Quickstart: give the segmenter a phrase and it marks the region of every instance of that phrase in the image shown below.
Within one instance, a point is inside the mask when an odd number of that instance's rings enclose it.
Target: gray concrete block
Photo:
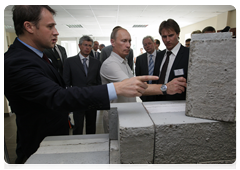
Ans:
[[[238,159],[235,159],[231,160],[221,160],[217,161],[201,162],[197,163],[197,169],[238,169]]]
[[[186,115],[196,117],[216,120],[230,122],[235,122],[236,116],[236,40],[231,38],[230,33],[218,33],[214,34],[201,34],[196,36],[191,42],[188,74],[187,91],[186,102],[187,100],[186,111]]]
[[[155,109],[154,110],[150,103],[148,104],[144,103],[144,104],[150,115],[154,123],[156,128],[155,139],[155,145],[154,164],[173,164],[196,163],[209,163],[230,162],[236,159],[236,123],[223,122],[212,120],[189,117],[185,115],[185,111],[182,111],[186,103],[182,102],[173,101],[171,102],[164,102],[154,103]],[[179,113],[175,111],[179,109]],[[156,111],[159,110],[159,113]]]
[[[118,138],[118,113],[117,108],[112,108],[108,111],[109,115],[109,139],[112,140],[117,140]]]
[[[118,136],[120,151],[120,163],[124,163],[129,164],[127,163],[142,164],[153,163],[154,140],[154,127],[153,123],[142,104],[143,103],[117,103],[115,104],[111,104],[111,107],[117,107],[119,118],[119,138]]]
[[[50,164],[48,163],[57,164],[65,164],[69,163],[76,164],[101,164],[99,163],[109,164],[109,134],[97,134],[95,135],[82,135],[60,136],[56,136],[46,137],[41,143],[39,148],[36,153],[35,153],[27,160],[26,164]]]
[[[120,164],[120,156],[119,145],[119,141],[117,140],[110,140],[110,164]]]
[[[217,32],[219,33],[214,33],[208,34],[210,33],[200,34],[192,34],[191,37],[191,41],[200,40],[217,40],[228,39],[232,37],[232,32]]]
[[[107,151],[99,151],[97,152],[89,152],[71,153],[63,153],[45,154],[35,154],[28,159],[26,163],[27,164],[108,164],[109,162],[109,152]]]

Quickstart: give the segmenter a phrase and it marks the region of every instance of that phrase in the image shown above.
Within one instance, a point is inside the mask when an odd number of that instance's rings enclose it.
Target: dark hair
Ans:
[[[166,30],[173,29],[178,35],[180,32],[180,28],[176,21],[172,20],[174,19],[169,19],[166,21],[164,21],[160,24],[159,29],[159,34],[161,35],[162,28],[163,29],[168,29]]]
[[[18,36],[23,34],[24,32],[24,22],[27,21],[32,22],[38,29],[38,22],[40,21],[41,17],[41,13],[43,8],[45,8],[54,15],[57,13],[53,10],[53,9],[46,5],[15,5],[12,9],[13,15],[13,19],[15,30],[16,35]]]
[[[79,40],[79,44],[82,45],[83,41],[88,41],[92,42],[92,47],[93,45],[93,39],[91,37],[84,35],[86,36],[82,36]]]
[[[204,33],[208,31],[211,32],[216,32],[215,28],[211,27],[213,26],[207,26],[209,27],[205,27],[202,31],[202,33]]]
[[[160,42],[157,38],[156,40],[155,38],[156,44],[159,44],[160,46]]]
[[[184,41],[187,42],[191,41],[191,39],[189,38]]]

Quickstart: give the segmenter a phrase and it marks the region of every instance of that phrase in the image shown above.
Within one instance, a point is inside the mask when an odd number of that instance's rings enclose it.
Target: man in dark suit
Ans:
[[[65,48],[57,44],[53,47],[55,48],[47,49],[46,49],[42,52],[45,53],[47,57],[51,59],[52,63],[52,64],[62,76],[63,74],[63,66],[64,62],[67,58],[67,56]]]
[[[147,75],[153,75],[155,69],[160,69],[155,67],[155,63],[158,63],[160,59],[160,54],[155,48],[154,40],[153,37],[149,36],[147,36],[143,38],[142,43],[146,53],[143,54],[137,57],[135,71],[136,76]],[[141,96],[142,101],[152,101],[156,100],[155,97],[156,96]],[[152,84],[152,81],[148,81],[148,84]],[[158,76],[158,74],[155,75]],[[156,82],[155,83],[156,85]]]
[[[95,58],[100,61],[100,53],[97,51],[99,47],[99,45],[98,41],[94,41],[93,44],[92,51],[91,49],[90,56],[91,56]]]
[[[26,6],[13,6],[13,16],[14,26],[17,37],[4,56],[4,93],[8,100],[12,111],[16,114],[17,134],[17,150],[16,148],[17,158],[15,163],[24,163],[38,148],[43,139],[47,136],[62,135],[68,135],[69,131],[68,122],[68,113],[76,110],[97,109],[106,110],[110,109],[110,100],[116,99],[116,95],[122,95],[128,97],[141,96],[145,91],[147,87],[144,82],[150,80],[157,80],[159,77],[148,76],[136,77],[120,82],[103,85],[79,88],[80,87],[72,87],[66,88],[64,81],[60,75],[52,65],[47,56],[43,54],[43,50],[47,48],[53,48],[57,40],[58,33],[55,27],[56,24],[53,17],[55,11],[47,5],[28,5]]]
[[[83,87],[101,85],[101,81],[100,72],[101,62],[95,58],[94,58],[90,55],[89,54],[91,50],[93,42],[93,40],[88,36],[84,36],[80,38],[79,43],[80,53],[77,55],[69,58],[65,61],[64,65],[63,78],[65,82],[68,87],[74,86]],[[73,111],[74,124],[73,133],[75,135],[79,134],[83,134],[84,118],[85,116],[86,120],[86,134],[95,134],[96,130],[96,118],[97,110],[93,109],[88,109],[90,110],[79,110]],[[84,69],[87,68],[87,70]]]
[[[165,92],[167,88],[166,84],[175,78],[179,77],[183,77],[187,80],[188,69],[189,55],[189,48],[187,48],[180,44],[179,40],[180,28],[176,21],[175,21],[171,19],[166,20],[168,21],[164,21],[160,24],[159,31],[159,32],[166,47],[166,50],[161,51],[161,56],[159,62],[157,62],[155,66],[158,68],[160,68],[160,73],[159,73],[159,69],[158,70],[154,70],[154,75],[155,75],[159,74],[159,77],[160,77],[158,82],[159,84],[163,84],[161,88],[162,91]],[[157,96],[157,100],[161,101],[170,100],[185,100],[186,98],[186,91],[180,94],[168,95],[167,94],[163,95],[159,95]]]

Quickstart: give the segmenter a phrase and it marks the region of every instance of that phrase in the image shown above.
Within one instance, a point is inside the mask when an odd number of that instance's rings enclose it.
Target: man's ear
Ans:
[[[35,32],[33,30],[35,26],[30,22],[29,21],[25,21],[23,25],[26,31],[30,33],[31,33]]]
[[[115,40],[113,39],[111,39],[111,43],[114,48],[115,45]]]

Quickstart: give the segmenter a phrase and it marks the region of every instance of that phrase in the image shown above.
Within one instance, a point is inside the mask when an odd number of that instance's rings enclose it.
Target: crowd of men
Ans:
[[[86,134],[94,134],[96,131],[96,116],[97,110],[110,110],[110,102],[136,102],[136,96],[141,97],[142,101],[186,100],[186,90],[189,54],[189,48],[185,47],[179,42],[180,28],[177,22],[171,19],[161,22],[158,30],[166,49],[160,52],[159,48],[160,42],[149,36],[144,37],[142,41],[143,47],[146,52],[136,58],[136,68],[133,67],[133,51],[131,48],[131,36],[128,31],[120,26],[113,28],[110,39],[111,45],[105,47],[104,45],[92,40],[90,36],[84,36],[80,38],[79,43],[80,53],[70,57],[67,57],[65,49],[61,46],[56,44],[58,33],[55,27],[56,24],[54,20],[55,11],[48,6],[40,5],[31,6],[13,6],[13,20],[17,37],[4,56],[4,93],[8,100],[12,110],[16,114],[17,134],[17,147],[16,151],[17,155],[16,163],[24,163],[38,148],[41,142],[46,136],[61,135],[69,135],[69,129],[68,114],[73,111],[74,123],[73,134],[83,134],[84,117],[86,117]]]

